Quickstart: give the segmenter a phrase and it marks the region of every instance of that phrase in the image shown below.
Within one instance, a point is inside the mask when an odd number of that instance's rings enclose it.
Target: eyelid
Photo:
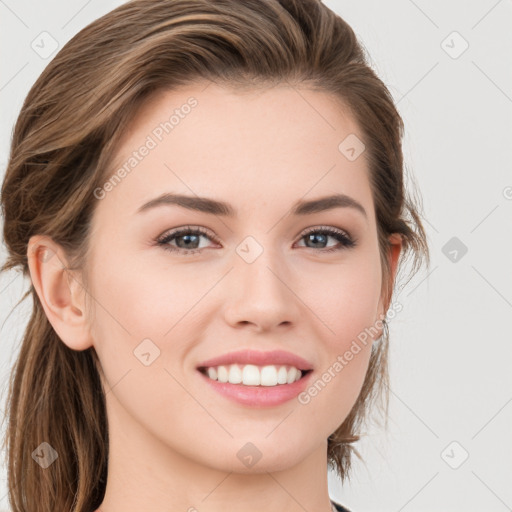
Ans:
[[[167,230],[155,239],[156,242],[161,242],[168,238],[172,236],[177,236],[183,233],[193,232],[198,233],[205,236],[210,238],[215,242],[219,243],[219,239],[210,229],[204,228],[200,226],[195,226],[187,225]]]
[[[348,230],[329,225],[316,225],[306,228],[299,233],[298,237],[302,237],[308,234],[313,231],[313,232],[323,230],[330,231],[334,231],[341,234],[345,235],[348,239],[354,240],[354,239]]]
[[[175,236],[180,233],[187,231],[198,232],[207,236],[208,236],[218,243],[219,241],[217,236],[210,229],[199,226],[186,225],[181,227],[173,228],[165,231],[155,239],[157,241],[161,241],[171,235]],[[349,239],[356,241],[348,230],[328,225],[313,225],[300,231],[294,238],[300,238],[312,232],[320,230],[333,230],[345,235]]]

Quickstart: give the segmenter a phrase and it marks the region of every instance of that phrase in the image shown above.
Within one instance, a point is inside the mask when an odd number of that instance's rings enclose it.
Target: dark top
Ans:
[[[338,512],[350,512],[350,510],[346,508],[332,500],[331,501],[331,502],[334,506]]]

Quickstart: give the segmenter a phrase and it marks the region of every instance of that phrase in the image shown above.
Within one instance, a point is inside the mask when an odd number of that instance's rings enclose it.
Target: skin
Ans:
[[[209,389],[195,369],[199,362],[243,347],[259,350],[285,349],[306,358],[314,367],[313,383],[343,354],[362,331],[376,323],[389,307],[381,295],[382,274],[377,239],[377,228],[365,154],[350,162],[337,148],[349,133],[364,139],[356,123],[330,94],[285,86],[239,92],[204,83],[155,94],[127,127],[114,162],[121,166],[151,133],[192,95],[199,104],[111,191],[97,203],[92,222],[92,242],[87,265],[90,308],[78,273],[72,276],[61,267],[67,257],[61,248],[46,236],[32,236],[28,249],[31,277],[49,320],[64,343],[75,351],[94,346],[102,365],[109,424],[110,447],[108,480],[101,512],[150,510],[154,512],[183,511],[220,512],[231,502],[245,512],[330,511],[327,472],[327,438],[345,419],[358,397],[368,366],[372,339],[306,406],[293,399],[280,406],[257,408],[237,404]],[[229,202],[239,213],[232,219],[166,205],[137,215],[136,208],[164,192],[204,196]],[[203,227],[219,240],[200,235],[200,253],[185,255],[166,251],[154,242],[160,235],[183,226]],[[301,217],[288,215],[295,200],[320,198],[335,192],[343,192],[363,204],[367,217],[352,208],[338,208]],[[340,244],[332,235],[316,244],[303,235],[307,228],[327,226],[348,232],[358,245],[328,253],[324,250]],[[264,250],[250,265],[236,253],[236,247],[248,236],[252,236]],[[147,367],[132,352],[147,337],[160,349],[160,355]],[[255,444],[262,458],[252,467],[244,466],[236,454],[248,442]],[[390,259],[394,276],[401,247],[399,238],[391,237]],[[36,258],[44,249],[58,257]],[[168,243],[186,247],[182,238]]]

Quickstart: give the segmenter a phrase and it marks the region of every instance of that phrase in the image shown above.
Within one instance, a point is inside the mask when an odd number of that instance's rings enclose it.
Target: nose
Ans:
[[[255,332],[269,331],[278,327],[289,328],[297,324],[301,310],[304,306],[300,299],[293,291],[297,286],[297,279],[281,260],[269,250],[264,250],[256,260],[250,263],[236,255],[235,265],[230,277],[224,309],[225,319],[228,324],[236,329],[244,325],[250,325]]]

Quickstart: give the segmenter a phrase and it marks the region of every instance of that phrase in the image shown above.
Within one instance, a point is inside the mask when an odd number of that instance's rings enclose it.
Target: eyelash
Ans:
[[[170,246],[169,242],[173,239],[186,234],[203,235],[209,238],[213,241],[219,243],[218,239],[202,228],[199,227],[195,228],[188,226],[165,234],[156,240],[157,245],[168,251],[185,255],[191,255],[200,252],[204,249],[183,249]],[[355,247],[357,243],[347,234],[340,230],[329,227],[318,227],[310,230],[301,235],[300,240],[311,234],[326,234],[336,238],[342,245],[317,250],[320,252],[332,252]]]

